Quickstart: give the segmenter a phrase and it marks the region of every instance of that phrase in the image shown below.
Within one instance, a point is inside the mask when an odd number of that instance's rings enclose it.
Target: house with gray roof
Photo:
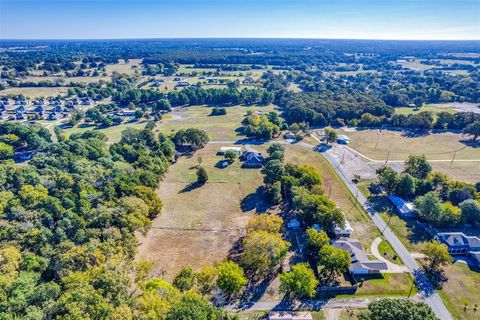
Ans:
[[[242,158],[243,162],[243,166],[251,168],[258,168],[262,166],[265,161],[265,160],[264,156],[260,153],[252,150],[248,150],[243,153]]]
[[[376,260],[370,260],[367,256],[361,244],[358,240],[342,237],[332,243],[334,247],[350,252],[351,264],[349,270],[353,275],[372,274],[377,274],[388,270],[388,266],[384,261]]]
[[[480,267],[480,238],[476,236],[468,236],[461,232],[446,232],[444,233],[438,233],[435,237],[436,240],[446,245],[450,254],[453,256],[465,256],[469,257],[476,266]]]

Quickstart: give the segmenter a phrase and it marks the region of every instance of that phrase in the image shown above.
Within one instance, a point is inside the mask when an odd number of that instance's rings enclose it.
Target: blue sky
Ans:
[[[396,39],[480,39],[480,0],[274,0],[95,0],[0,0],[0,39],[51,39],[144,38],[215,37],[327,38]]]

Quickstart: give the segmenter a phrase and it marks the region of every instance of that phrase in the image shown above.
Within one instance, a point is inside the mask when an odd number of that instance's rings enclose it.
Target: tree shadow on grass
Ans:
[[[265,200],[264,191],[265,193],[265,189],[262,185],[256,189],[256,191],[248,195],[241,201],[240,206],[242,211],[245,212],[255,210],[256,213],[263,213],[267,211],[272,206],[269,202]]]
[[[241,298],[241,302],[239,304],[239,309],[248,309],[251,307],[264,296],[271,282],[275,280],[279,273],[281,269],[278,268],[264,276],[256,276],[250,275],[250,280],[246,287],[246,288]]]
[[[177,193],[183,193],[192,191],[203,186],[206,183],[195,182],[193,182],[187,185],[182,189]]]
[[[466,146],[473,148],[480,148],[480,140],[477,140],[475,141],[471,139],[463,139],[458,141]]]
[[[424,130],[418,129],[420,130],[406,130],[402,131],[401,136],[407,138],[415,138],[428,136],[430,134],[428,130]]]

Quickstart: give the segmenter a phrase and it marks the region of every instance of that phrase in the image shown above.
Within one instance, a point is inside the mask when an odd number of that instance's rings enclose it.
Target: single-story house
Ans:
[[[117,116],[134,116],[135,114],[135,110],[122,110],[117,112],[114,114]]]
[[[90,105],[91,103],[90,99],[86,98],[85,98],[83,99],[82,100],[82,105]]]
[[[349,140],[348,136],[344,135],[340,135],[339,137],[338,135],[337,143],[342,144],[349,144],[350,141]]]
[[[242,156],[242,158],[245,167],[256,168],[258,168],[262,166],[265,160],[265,159],[261,153],[254,151],[245,151]]]
[[[15,110],[17,112],[25,112],[26,110],[24,106],[22,105],[18,106]]]
[[[48,120],[54,121],[52,120],[57,120],[58,118],[56,114],[57,113],[50,113],[48,117]]]
[[[34,108],[34,112],[35,112],[39,113],[44,111],[44,110],[43,106],[39,105],[38,105]]]
[[[390,202],[394,205],[397,211],[401,216],[406,217],[416,217],[417,215],[414,204],[394,195],[389,195],[388,198]]]
[[[307,311],[270,311],[268,315],[268,319],[271,320],[313,320],[313,317],[311,313]]]
[[[296,138],[295,134],[291,133],[292,132],[287,132],[286,134],[285,132],[284,138],[290,140],[296,140]]]
[[[24,114],[21,112],[16,113],[16,117],[15,115],[16,120],[21,120],[25,118]]]
[[[177,81],[177,86],[180,87],[185,87],[190,85],[189,82],[185,81],[179,81],[178,83]]]
[[[223,154],[228,151],[233,151],[237,153],[237,155],[240,155],[242,151],[242,148],[240,147],[221,147],[220,150],[220,154]]]
[[[346,219],[345,221],[345,225],[342,229],[340,226],[336,225],[335,224],[334,232],[337,237],[349,237],[353,231],[353,229],[350,224]]]
[[[62,106],[58,105],[56,106],[51,110],[54,112],[62,112],[63,109]]]
[[[351,264],[349,270],[353,275],[370,274],[377,274],[388,270],[388,266],[384,261],[376,260],[370,260],[365,253],[361,244],[358,240],[342,237],[332,243],[333,246],[340,249],[348,251],[350,254],[351,260]]]

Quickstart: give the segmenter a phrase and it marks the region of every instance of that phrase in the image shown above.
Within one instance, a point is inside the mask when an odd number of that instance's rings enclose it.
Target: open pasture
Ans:
[[[350,138],[350,147],[351,147],[365,156],[375,160],[386,160],[389,153],[389,160],[404,160],[411,154],[424,155],[430,160],[451,160],[456,151],[455,160],[480,160],[480,148],[476,145],[471,144],[468,137],[462,135],[457,133],[447,132],[435,133],[437,132],[427,133],[412,131],[403,131],[383,130],[379,131],[375,129],[356,130],[344,129],[339,131]]]
[[[163,120],[156,126],[160,131],[166,134],[171,134],[178,130],[192,127],[205,130],[209,134],[210,140],[216,140],[221,141],[242,139],[245,137],[239,134],[241,133],[234,131],[241,126],[241,122],[247,111],[259,111],[266,112],[275,111],[274,105],[266,106],[242,106],[241,105],[226,107],[227,115],[217,116],[209,116],[213,107],[205,106],[196,106],[180,108],[171,113],[172,117],[168,120]]]
[[[68,88],[66,87],[23,87],[21,88],[9,88],[0,91],[0,96],[14,95],[18,95],[23,94],[27,98],[33,99],[43,97],[54,97],[60,95],[66,95]]]
[[[153,226],[146,236],[139,236],[140,245],[137,259],[146,259],[154,263],[156,272],[166,272],[165,277],[171,279],[182,266],[189,266],[197,270],[206,265],[211,265],[226,258],[229,252],[238,240],[245,234],[244,227],[262,201],[255,197],[255,191],[262,183],[262,175],[258,169],[242,169],[238,160],[229,167],[223,169],[215,168],[216,163],[223,158],[216,155],[221,145],[213,144],[197,151],[192,157],[182,157],[178,159],[177,163],[171,166],[164,180],[160,184],[158,192],[164,203],[164,207],[161,213],[153,222]],[[197,187],[191,185],[196,179],[196,167],[199,161],[201,157],[201,165],[206,169],[210,180],[202,186]],[[248,200],[243,200],[248,196]]]

